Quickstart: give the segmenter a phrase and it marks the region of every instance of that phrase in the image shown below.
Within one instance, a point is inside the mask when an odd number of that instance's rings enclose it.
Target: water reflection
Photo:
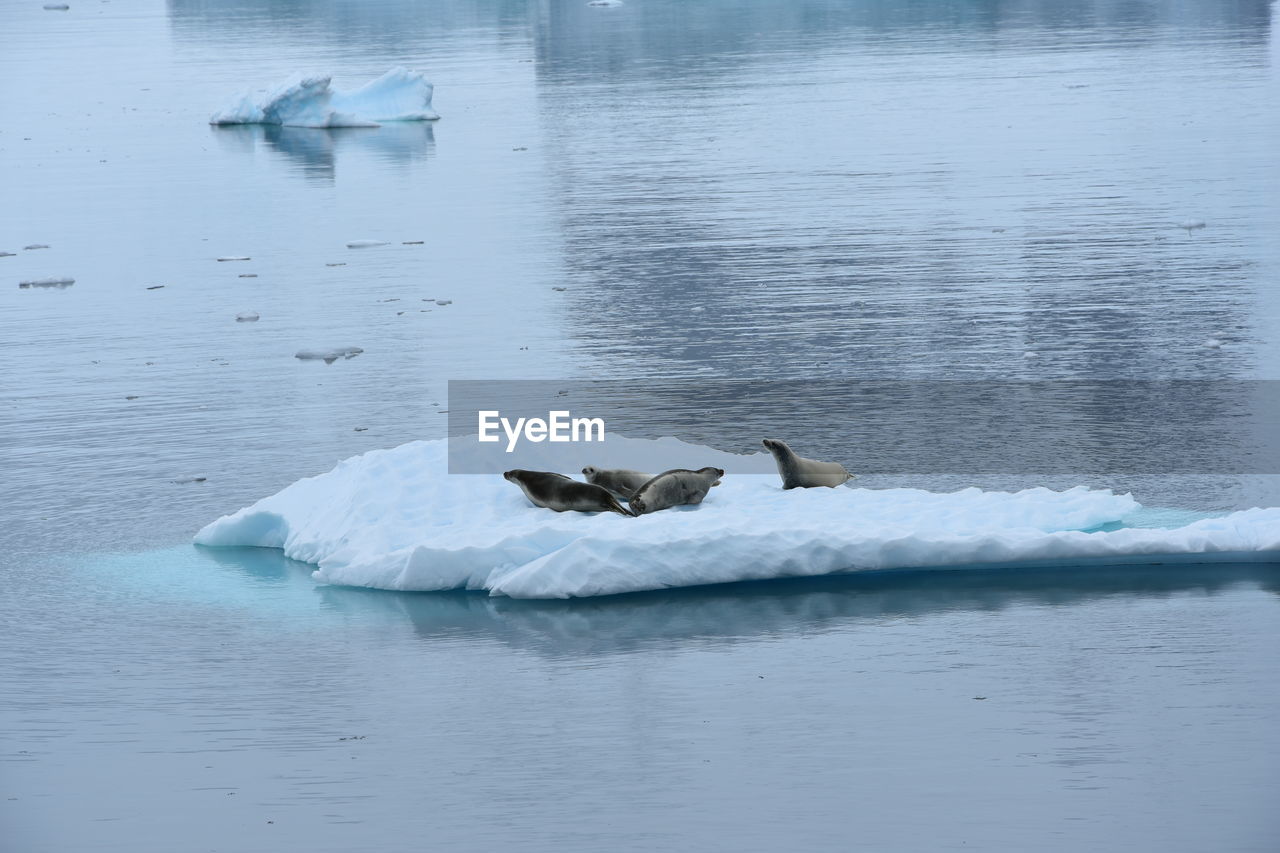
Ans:
[[[430,122],[391,122],[377,128],[308,128],[271,125],[233,125],[211,126],[211,133],[224,148],[250,154],[262,147],[280,154],[290,161],[294,172],[310,180],[322,183],[332,183],[337,175],[339,152],[357,148],[388,164],[402,166],[433,156],[435,147],[434,130]]]
[[[330,612],[376,619],[409,620],[418,636],[427,641],[456,640],[496,642],[549,657],[566,658],[623,653],[676,644],[735,643],[840,630],[950,611],[996,611],[1012,607],[1072,606],[1108,598],[1157,598],[1186,593],[1218,594],[1241,585],[1256,585],[1280,595],[1280,566],[1265,563],[1000,569],[888,572],[731,584],[598,598],[543,601],[516,600],[469,592],[401,593],[332,586],[313,587],[309,565],[289,560],[273,549],[195,547],[196,571],[212,571],[209,560],[235,575],[291,587],[295,604],[306,600],[296,594],[310,587]]]

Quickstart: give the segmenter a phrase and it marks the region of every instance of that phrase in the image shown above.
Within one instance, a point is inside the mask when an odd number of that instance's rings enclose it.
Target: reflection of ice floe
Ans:
[[[206,526],[195,539],[203,545],[280,547],[288,557],[319,565],[314,577],[323,583],[402,590],[482,589],[516,598],[579,597],[737,581],[915,567],[955,567],[1044,561],[1163,561],[1171,554],[1207,560],[1249,554],[1254,559],[1280,559],[1280,509],[1256,509],[1198,521],[1173,529],[1126,528],[1098,531],[1139,511],[1133,498],[1081,487],[1060,493],[1041,488],[1012,493],[967,489],[946,495],[914,489],[814,489],[783,492],[776,476],[729,475],[700,507],[629,518],[614,514],[557,513],[532,507],[521,493],[496,475],[449,475],[445,441],[416,442],[347,459],[329,473],[299,481],[279,493]],[[681,445],[702,463],[727,467],[719,450]],[[582,445],[584,463],[612,462],[594,459],[591,446]]]
[[[19,282],[19,287],[23,289],[32,288],[65,288],[75,283],[75,279],[68,277],[49,277],[40,279],[26,280]]]
[[[329,364],[340,358],[349,359],[363,352],[363,348],[355,347],[341,347],[335,348],[312,350],[301,350],[295,353],[295,357],[302,360],[322,360]]]
[[[434,120],[440,118],[431,105],[433,88],[422,73],[398,67],[354,91],[342,92],[331,89],[331,75],[297,75],[263,95],[244,94],[234,103],[211,117],[210,123],[215,125],[260,124],[318,128],[345,127],[376,127],[382,122]]]

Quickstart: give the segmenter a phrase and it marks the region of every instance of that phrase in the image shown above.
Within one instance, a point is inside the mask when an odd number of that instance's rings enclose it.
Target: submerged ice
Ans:
[[[433,87],[421,72],[398,67],[359,88],[346,93],[331,88],[331,74],[296,75],[264,94],[245,93],[209,119],[213,125],[259,124],[320,128],[347,127],[376,127],[383,122],[436,120],[440,117],[432,108]]]
[[[517,598],[553,598],[602,595],[745,580],[915,567],[957,567],[1041,560],[1128,560],[1167,555],[1264,554],[1280,560],[1280,509],[1255,509],[1168,529],[1132,528],[1102,531],[1095,528],[1123,520],[1141,508],[1131,496],[1079,487],[1061,493],[1038,487],[1014,493],[967,489],[947,495],[915,489],[782,489],[776,474],[732,474],[699,505],[630,518],[615,514],[558,513],[534,507],[499,475],[449,475],[445,440],[416,442],[347,459],[326,474],[302,480],[200,530],[194,541],[207,545],[279,547],[288,557],[317,565],[317,582],[397,590],[478,589]],[[631,443],[632,449],[663,448],[666,467],[712,465],[742,470],[744,458],[670,440]],[[583,464],[643,467],[643,454],[617,459],[584,458]]]

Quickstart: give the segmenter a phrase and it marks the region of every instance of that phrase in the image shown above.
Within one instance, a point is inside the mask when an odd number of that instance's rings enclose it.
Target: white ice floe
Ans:
[[[30,288],[61,288],[69,286],[75,283],[75,279],[70,277],[47,277],[47,278],[24,280],[19,283],[19,287],[23,289]]]
[[[415,442],[350,458],[326,474],[298,481],[278,493],[204,527],[194,539],[202,545],[275,547],[291,558],[316,564],[315,580],[324,583],[398,590],[480,589],[521,599],[591,596],[735,581],[913,567],[957,567],[1037,561],[1160,561],[1170,555],[1200,555],[1207,560],[1245,553],[1280,560],[1280,509],[1254,509],[1171,529],[1127,528],[1102,532],[1088,530],[1126,518],[1141,508],[1130,496],[1080,487],[1059,493],[1039,487],[1014,493],[965,490],[944,495],[915,489],[781,489],[777,475],[728,475],[700,505],[631,518],[615,514],[559,513],[531,506],[519,490],[497,475],[449,475],[444,440]],[[664,438],[663,464],[727,467],[726,454]],[[618,464],[593,458],[584,444],[584,464]]]
[[[254,322],[259,321],[260,317],[259,312],[249,311],[247,312],[242,312],[237,314],[235,318],[237,322]]]
[[[295,357],[302,360],[322,360],[330,364],[340,358],[349,359],[363,352],[363,348],[355,347],[338,347],[334,348],[301,350],[295,353]]]
[[[370,239],[349,240],[346,244],[347,248],[355,249],[375,247],[389,245],[389,241]]]
[[[381,122],[434,120],[440,117],[432,108],[433,87],[422,73],[399,67],[357,89],[344,93],[331,88],[331,74],[296,75],[264,94],[243,93],[234,103],[210,117],[210,123],[217,125],[242,124],[266,124],[318,128],[341,127],[377,127]]]

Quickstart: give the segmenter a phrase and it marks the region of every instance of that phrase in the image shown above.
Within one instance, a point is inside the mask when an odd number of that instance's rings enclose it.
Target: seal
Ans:
[[[726,472],[721,468],[705,467],[696,471],[685,469],[672,469],[655,476],[639,487],[630,499],[629,504],[633,514],[637,516],[680,505],[699,504],[711,488],[718,484]]]
[[[514,469],[503,473],[505,479],[519,486],[529,500],[536,506],[552,509],[558,512],[568,511],[591,512],[612,511],[628,516],[632,515],[604,488],[597,485],[579,482],[557,473]]]
[[[626,469],[600,469],[593,466],[587,466],[581,470],[588,482],[603,487],[613,494],[620,500],[629,500],[641,486],[653,478],[652,474]]]
[[[762,444],[773,454],[785,490],[800,487],[836,487],[855,477],[839,463],[818,461],[798,456],[785,442],[775,439],[763,439]]]

